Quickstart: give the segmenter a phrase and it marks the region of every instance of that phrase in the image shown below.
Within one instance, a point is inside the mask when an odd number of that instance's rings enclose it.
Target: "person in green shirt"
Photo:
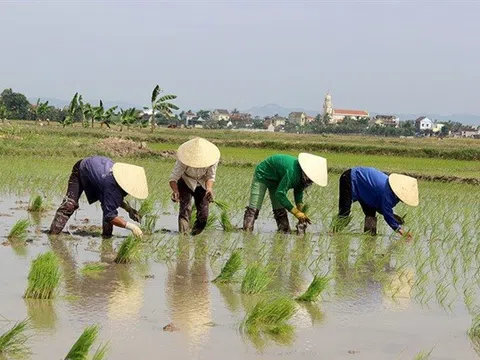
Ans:
[[[300,153],[298,157],[290,155],[279,154],[271,156],[267,158],[257,165],[253,178],[250,195],[250,200],[245,212],[244,217],[243,229],[246,231],[253,231],[255,221],[258,217],[267,190],[268,190],[272,205],[274,217],[276,221],[278,230],[282,232],[290,232],[290,227],[288,219],[288,212],[292,213],[301,223],[311,223],[310,219],[302,212],[303,208],[303,202],[304,190],[313,183],[323,186],[327,186],[327,162],[325,158],[307,153]],[[287,194],[290,189],[293,189],[295,206],[288,199]]]

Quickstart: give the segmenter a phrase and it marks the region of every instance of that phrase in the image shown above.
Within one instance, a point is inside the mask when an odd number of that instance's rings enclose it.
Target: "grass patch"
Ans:
[[[31,199],[30,200],[28,210],[30,212],[41,213],[47,211],[47,206],[45,205],[43,197],[41,195],[37,195],[37,196]]]
[[[315,275],[314,278],[305,292],[300,296],[296,298],[296,300],[301,301],[311,302],[316,300],[321,293],[325,290],[328,285],[329,279],[330,281],[329,277],[322,275],[319,276]]]
[[[272,279],[271,278],[268,269],[264,267],[257,263],[247,266],[246,272],[241,286],[241,292],[245,294],[254,294],[259,293],[264,291],[270,283]]]
[[[60,281],[61,275],[59,258],[52,252],[50,251],[43,254],[38,255],[36,259],[33,260],[28,278],[28,285],[23,298],[44,299],[51,299],[55,297]]]
[[[89,354],[92,347],[98,336],[99,330],[99,325],[94,325],[86,328],[74,344],[65,358],[65,360],[85,360],[89,359]],[[100,345],[94,354],[91,360],[101,360],[105,358],[108,350],[108,344],[103,344],[105,345]]]
[[[214,282],[224,283],[231,282],[234,276],[240,269],[242,265],[242,259],[239,251],[234,251],[229,258],[223,267],[220,273],[213,281]]]
[[[12,241],[22,241],[26,240],[28,227],[30,226],[30,222],[26,219],[19,219],[13,226],[10,231],[8,235],[8,239]]]
[[[0,356],[1,358],[9,356],[13,356],[28,353],[28,348],[26,344],[28,337],[26,334],[29,326],[29,320],[25,319],[24,321],[18,322],[12,327],[0,336]]]
[[[115,263],[126,264],[135,262],[139,260],[140,256],[140,242],[136,240],[133,236],[130,235],[122,242],[119,249],[116,257],[114,261]]]

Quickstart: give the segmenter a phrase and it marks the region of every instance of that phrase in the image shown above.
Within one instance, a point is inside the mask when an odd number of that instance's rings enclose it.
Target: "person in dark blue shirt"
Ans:
[[[136,210],[130,207],[124,200],[127,194],[140,199],[145,199],[148,195],[148,188],[144,169],[138,166],[121,163],[114,163],[111,159],[101,156],[92,156],[80,160],[74,165],[68,183],[67,193],[56,213],[50,227],[49,234],[58,234],[62,231],[70,217],[79,206],[78,202],[81,195],[84,191],[89,204],[99,201],[103,212],[103,227],[102,236],[111,237],[113,230],[113,226],[129,229],[136,236],[142,236],[142,231],[138,226],[119,217],[117,209],[120,207],[126,210],[132,220],[139,222],[140,218]]]
[[[334,231],[338,231],[345,227],[349,222],[352,203],[359,202],[366,217],[375,217],[377,213],[381,214],[390,227],[401,235],[405,235],[411,239],[410,233],[405,234],[401,226],[404,220],[399,216],[394,214],[393,208],[401,201],[410,206],[417,206],[419,202],[418,197],[418,185],[416,179],[408,176],[397,174],[388,175],[374,168],[368,167],[355,167],[344,172],[340,177],[339,196],[339,210],[337,219],[334,227]]]

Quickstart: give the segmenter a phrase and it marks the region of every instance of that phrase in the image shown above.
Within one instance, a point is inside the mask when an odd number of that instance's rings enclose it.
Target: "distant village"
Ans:
[[[371,117],[368,111],[364,110],[341,109],[333,107],[331,94],[327,93],[324,100],[323,112],[314,116],[303,112],[292,112],[286,117],[275,114],[263,118],[236,110],[216,109],[212,111],[202,110],[195,112],[190,110],[181,112],[178,116],[178,126],[190,128],[212,128],[239,129],[255,131],[284,132],[295,132],[299,133],[312,132],[328,132],[351,133],[369,128],[372,133],[382,135],[389,135],[404,134],[412,136],[444,136],[476,138],[480,139],[480,126],[469,126],[458,123],[444,122],[439,122],[424,116],[414,119],[403,121],[393,114],[379,114]],[[146,110],[143,115],[150,116],[152,110]],[[403,132],[394,130],[403,128]]]

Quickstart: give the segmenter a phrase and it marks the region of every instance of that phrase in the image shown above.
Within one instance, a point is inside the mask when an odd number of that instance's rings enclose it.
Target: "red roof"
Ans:
[[[358,115],[368,116],[368,112],[363,110],[354,110],[338,109],[334,109],[333,112],[334,114],[345,115],[353,115],[360,116]]]

